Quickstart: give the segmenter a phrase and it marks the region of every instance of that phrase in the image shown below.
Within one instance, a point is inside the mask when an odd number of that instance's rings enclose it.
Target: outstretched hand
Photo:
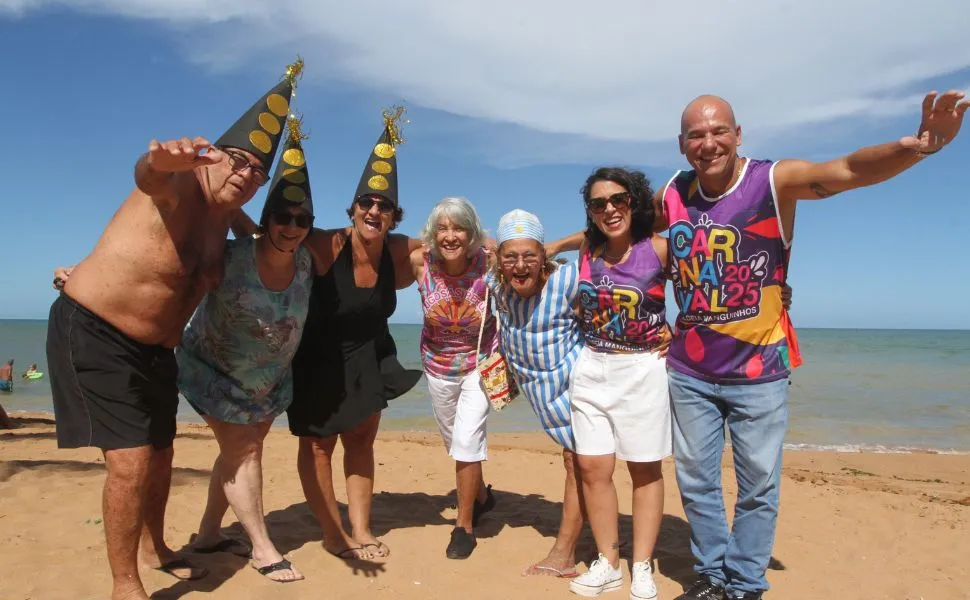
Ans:
[[[964,116],[970,106],[970,102],[964,101],[965,93],[956,91],[948,91],[941,95],[934,91],[925,96],[922,106],[922,120],[916,135],[901,138],[899,143],[905,147],[913,150],[922,154],[931,154],[936,152],[953,140],[960,130]]]
[[[149,145],[147,161],[149,166],[155,171],[163,173],[171,173],[191,170],[200,166],[214,164],[221,158],[211,151],[201,154],[202,150],[208,150],[212,148],[212,143],[200,136],[193,139],[185,138],[163,142],[153,139]]]

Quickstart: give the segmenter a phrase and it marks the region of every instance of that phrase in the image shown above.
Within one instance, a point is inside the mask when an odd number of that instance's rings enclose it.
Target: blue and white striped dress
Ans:
[[[500,320],[500,332],[502,348],[522,395],[529,400],[545,432],[562,446],[571,450],[575,449],[571,426],[568,390],[570,375],[583,346],[583,339],[572,306],[578,290],[578,263],[574,262],[559,267],[548,279],[542,291],[532,298],[523,298],[499,283],[492,272],[486,273],[485,280],[490,289]]]

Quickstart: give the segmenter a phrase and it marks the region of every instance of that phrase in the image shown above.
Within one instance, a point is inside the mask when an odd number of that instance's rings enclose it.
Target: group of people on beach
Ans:
[[[782,446],[787,423],[788,377],[800,359],[784,296],[797,200],[819,199],[888,179],[944,148],[957,134],[968,106],[961,93],[927,94],[916,134],[825,162],[756,160],[738,155],[742,134],[729,103],[715,96],[698,96],[684,109],[678,143],[690,167],[655,189],[640,170],[611,166],[595,169],[581,188],[586,230],[549,242],[539,217],[519,207],[506,213],[488,238],[473,205],[463,197],[446,197],[434,207],[418,239],[392,233],[403,218],[397,182],[398,112],[388,112],[347,211],[350,226],[318,230],[300,124],[289,106],[303,62],[298,62],[214,143],[200,137],[152,143],[135,165],[135,188],[111,220],[91,254],[74,267],[56,271],[59,293],[50,310],[47,349],[59,447],[98,446],[105,458],[104,527],[115,598],[148,598],[138,574],[139,562],[187,580],[208,574],[167,546],[163,534],[180,392],[211,428],[219,446],[193,551],[246,556],[259,574],[282,583],[305,578],[277,549],[267,532],[262,501],[262,444],[274,419],[286,411],[290,431],[299,438],[297,468],[308,505],[320,523],[325,550],[345,560],[377,560],[390,556],[389,547],[370,532],[370,509],[375,473],[374,444],[383,408],[426,376],[434,416],[455,470],[458,512],[445,552],[450,559],[468,558],[476,548],[475,525],[497,502],[483,475],[490,399],[481,383],[480,366],[499,352],[520,395],[531,404],[543,430],[562,447],[565,484],[560,528],[549,554],[525,572],[566,578],[573,593],[590,597],[622,586],[617,494],[612,480],[617,457],[626,462],[633,482],[633,530],[630,598],[656,598],[652,560],[663,513],[662,460],[673,454],[698,578],[678,599],[762,598],[778,512]],[[420,347],[424,373],[402,367],[388,325],[399,291],[416,282],[425,315]],[[726,522],[720,475],[725,423],[730,430],[738,487],[733,527]],[[342,443],[350,531],[344,529],[334,489],[332,459],[339,438]],[[584,573],[576,571],[576,546],[584,521],[590,524],[598,554]],[[240,209],[268,182],[270,188],[258,223]],[[250,540],[224,537],[222,520],[230,506]],[[671,279],[679,315],[672,330],[665,319],[665,285]],[[578,261],[555,261],[557,253],[578,249]]]

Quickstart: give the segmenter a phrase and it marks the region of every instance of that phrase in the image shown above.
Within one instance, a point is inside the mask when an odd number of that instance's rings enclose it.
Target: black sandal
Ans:
[[[279,571],[292,569],[292,565],[290,561],[284,558],[282,560],[272,564],[261,567],[258,567],[254,564],[252,564],[253,567],[260,575],[267,576],[272,573]],[[285,583],[303,580],[301,579],[278,580],[266,577],[270,580],[279,583]]]

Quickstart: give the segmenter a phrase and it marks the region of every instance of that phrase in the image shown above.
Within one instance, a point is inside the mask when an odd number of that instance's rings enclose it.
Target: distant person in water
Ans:
[[[13,371],[14,359],[9,359],[4,365],[0,365],[0,391],[9,392],[13,392]],[[6,413],[2,406],[0,406],[0,428],[7,429],[15,428],[16,426]]]
[[[30,367],[24,372],[22,376],[24,380],[30,379],[32,375],[38,372],[37,363],[32,363]]]
[[[0,366],[0,391],[11,392],[13,391],[13,370],[14,360],[10,358],[4,365]]]

